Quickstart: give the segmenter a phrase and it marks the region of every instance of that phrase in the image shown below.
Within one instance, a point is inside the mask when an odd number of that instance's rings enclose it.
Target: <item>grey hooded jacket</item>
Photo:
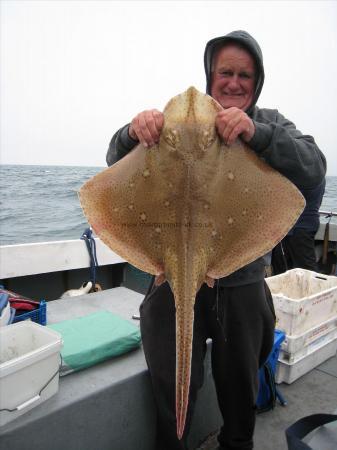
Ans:
[[[300,190],[313,189],[321,183],[324,178],[326,170],[326,161],[324,156],[317,146],[313,137],[301,133],[292,122],[287,119],[275,109],[259,109],[256,104],[264,83],[264,73],[262,52],[254,38],[244,31],[234,31],[224,36],[213,39],[206,44],[204,59],[206,78],[206,93],[210,93],[212,59],[217,48],[231,42],[236,42],[245,48],[253,57],[256,64],[257,78],[253,103],[246,112],[254,122],[255,128],[254,138],[247,144],[253,150],[271,166],[292,181]],[[240,269],[229,276],[221,279],[218,284],[225,286],[238,286],[252,283],[262,280],[265,275],[265,267],[271,260],[267,257],[262,257]],[[139,143],[132,139],[128,133],[129,123],[115,133],[111,140],[106,158],[107,164],[111,165],[119,160]]]

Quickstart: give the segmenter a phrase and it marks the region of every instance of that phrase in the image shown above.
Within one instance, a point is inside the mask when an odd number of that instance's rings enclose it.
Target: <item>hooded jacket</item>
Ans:
[[[255,91],[252,104],[246,112],[253,121],[255,128],[255,133],[248,145],[254,151],[271,166],[292,181],[301,191],[314,189],[323,182],[326,170],[326,161],[324,156],[317,146],[312,136],[302,134],[291,121],[287,119],[275,109],[258,108],[256,104],[262,89],[264,81],[264,72],[262,52],[257,42],[249,33],[240,30],[232,32],[224,36],[213,39],[207,43],[204,55],[204,63],[206,75],[206,92],[210,95],[211,83],[211,70],[213,57],[217,49],[229,43],[236,43],[245,48],[254,58],[256,69],[256,80]],[[219,284],[225,286],[238,286],[252,283],[262,280],[265,275],[265,266],[270,264],[270,257],[266,256],[258,259],[226,277],[219,280]],[[106,158],[107,164],[111,165],[127,154],[139,142],[132,139],[128,133],[129,123],[115,133],[110,143]]]

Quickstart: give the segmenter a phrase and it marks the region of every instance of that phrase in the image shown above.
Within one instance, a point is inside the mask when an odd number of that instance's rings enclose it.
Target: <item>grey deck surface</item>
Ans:
[[[278,402],[275,409],[257,416],[257,420],[255,434],[255,450],[286,450],[287,446],[284,432],[286,428],[299,419],[305,416],[318,413],[333,413],[337,407],[337,356],[334,356],[307,374],[300,378],[290,385],[283,383],[277,386],[289,404],[283,408]],[[309,438],[310,444],[314,450],[333,450],[337,449],[337,445],[333,447],[329,444],[328,439],[329,433],[326,433],[327,437],[326,443],[314,436]],[[216,431],[200,446],[200,450],[211,450],[216,449],[217,445],[216,436]],[[333,437],[337,437],[336,432]]]
[[[81,317],[100,310],[108,310],[138,325],[139,321],[132,319],[132,315],[139,312],[139,305],[145,296],[124,287],[115,288],[86,295],[75,297],[70,297],[49,302],[47,306],[47,316],[48,324],[50,324],[73,318]]]

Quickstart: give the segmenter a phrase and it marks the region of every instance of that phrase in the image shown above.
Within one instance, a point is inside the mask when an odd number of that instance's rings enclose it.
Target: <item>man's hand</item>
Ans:
[[[159,140],[160,134],[163,127],[164,121],[164,117],[163,113],[155,109],[152,110],[144,111],[135,116],[132,121],[129,128],[129,133],[130,137],[134,139],[139,141],[145,148],[150,147],[156,144]]]
[[[247,143],[251,140],[255,133],[255,127],[253,122],[250,118],[245,112],[238,108],[234,107],[230,107],[230,108],[222,110],[217,114],[215,122],[216,127],[218,132],[220,136],[224,141],[226,145],[231,145],[239,137]]]

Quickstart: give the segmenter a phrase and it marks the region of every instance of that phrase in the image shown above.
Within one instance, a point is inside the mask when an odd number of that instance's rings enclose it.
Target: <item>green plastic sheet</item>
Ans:
[[[140,332],[138,327],[130,322],[108,311],[100,311],[80,318],[72,319],[49,325],[47,326],[61,334],[63,339],[64,344],[61,351],[62,363],[60,374],[63,375],[92,366],[107,359],[123,354],[138,347],[141,341]]]

